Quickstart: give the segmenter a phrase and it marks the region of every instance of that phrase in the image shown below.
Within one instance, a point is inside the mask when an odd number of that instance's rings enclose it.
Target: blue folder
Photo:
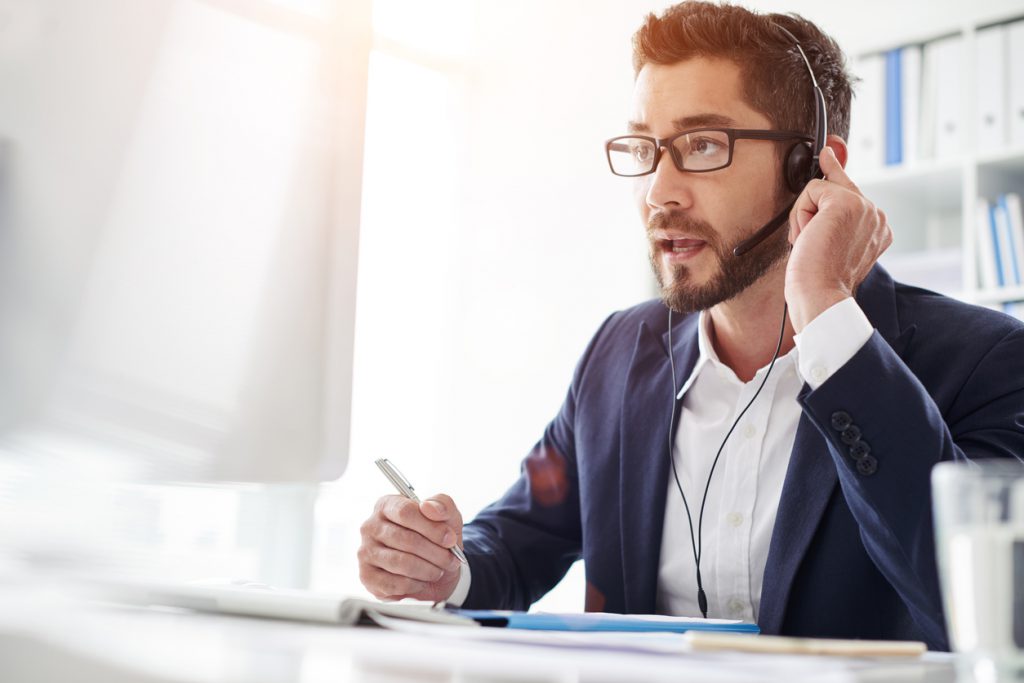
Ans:
[[[687,619],[676,617],[652,615],[639,616],[603,613],[582,613],[576,614],[530,613],[515,611],[473,610],[453,609],[453,613],[471,618],[484,626],[502,627],[515,629],[561,631],[671,632],[680,633],[692,630],[757,634],[761,631],[755,623],[723,620]]]
[[[902,50],[895,49],[886,52],[885,57],[886,78],[885,89],[885,159],[887,165],[896,165],[902,163],[903,140],[902,119],[902,70],[901,66]]]

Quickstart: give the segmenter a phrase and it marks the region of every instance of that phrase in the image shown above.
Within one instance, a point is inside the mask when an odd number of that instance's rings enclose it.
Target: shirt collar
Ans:
[[[689,376],[683,384],[677,395],[677,399],[682,398],[703,370],[705,365],[709,365],[724,377],[739,381],[731,369],[723,363],[717,355],[710,337],[711,318],[703,309],[698,315],[697,333],[698,357]],[[799,366],[797,362],[797,349],[795,345],[792,350],[776,360],[774,372],[782,369],[789,364],[793,364],[799,378]]]

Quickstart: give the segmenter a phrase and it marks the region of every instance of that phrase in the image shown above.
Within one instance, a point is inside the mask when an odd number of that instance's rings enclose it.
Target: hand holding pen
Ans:
[[[360,578],[364,586],[377,598],[387,600],[407,598],[437,602],[445,600],[452,594],[460,577],[460,566],[466,560],[460,549],[463,523],[460,512],[450,497],[440,494],[420,502],[411,484],[388,461],[378,461],[378,465],[401,495],[384,496],[377,501],[373,513],[361,527],[362,542],[358,552]]]

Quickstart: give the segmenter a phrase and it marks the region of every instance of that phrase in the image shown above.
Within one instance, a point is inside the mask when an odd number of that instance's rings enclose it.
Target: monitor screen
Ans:
[[[0,371],[0,448],[6,457],[95,463],[122,477],[147,480],[272,482],[320,482],[341,476],[347,460],[367,54],[369,49],[368,18],[345,22],[345,3],[222,3],[197,0],[65,2],[22,0],[7,5],[0,49]]]

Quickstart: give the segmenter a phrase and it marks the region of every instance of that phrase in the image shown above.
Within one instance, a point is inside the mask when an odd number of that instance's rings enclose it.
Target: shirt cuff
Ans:
[[[453,592],[446,601],[446,605],[458,608],[461,607],[468,595],[471,583],[471,573],[468,563],[464,563],[460,565],[460,577]]]
[[[847,297],[824,311],[811,321],[794,339],[798,352],[798,368],[803,380],[816,390],[854,356],[873,334],[873,327],[853,297]]]

